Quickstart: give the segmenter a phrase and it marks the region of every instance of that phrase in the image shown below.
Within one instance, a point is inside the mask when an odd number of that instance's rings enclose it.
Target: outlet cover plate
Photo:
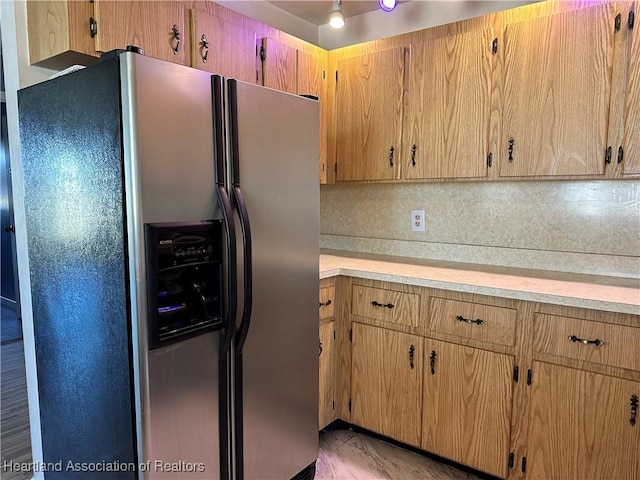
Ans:
[[[411,210],[411,230],[417,232],[422,232],[426,231],[425,216],[425,210]]]

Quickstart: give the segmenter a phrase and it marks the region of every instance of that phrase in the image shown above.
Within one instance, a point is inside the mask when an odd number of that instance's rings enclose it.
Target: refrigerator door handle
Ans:
[[[239,185],[234,185],[233,189],[234,193],[234,200],[240,221],[243,238],[244,278],[244,298],[242,318],[236,337],[236,354],[241,354],[249,330],[252,310],[252,244],[250,222],[247,207],[241,189]]]
[[[230,350],[235,328],[235,320],[237,316],[237,272],[236,235],[231,202],[224,186],[218,185],[217,191],[219,200],[223,208],[224,225],[226,230],[227,256],[227,267],[228,271],[227,280],[227,292],[228,300],[227,317],[225,322],[224,333],[221,337],[221,341],[219,353],[220,358],[224,358]]]

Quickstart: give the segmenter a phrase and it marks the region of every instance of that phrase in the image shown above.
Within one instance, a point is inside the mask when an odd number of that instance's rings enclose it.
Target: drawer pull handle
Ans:
[[[639,402],[638,395],[634,394],[630,396],[630,422],[631,426],[635,426],[636,425],[636,421]]]
[[[172,25],[172,30],[173,40],[175,40],[175,45],[171,47],[173,54],[176,55],[178,54],[180,45],[180,33],[178,28],[176,24]]]
[[[319,356],[321,356],[323,350],[322,346],[322,342],[320,340],[319,343]]]
[[[332,301],[331,300],[327,300],[327,301],[323,303],[324,302],[319,302],[319,308],[324,307],[322,306],[327,306],[331,305]]]
[[[394,307],[395,306],[391,303],[386,304],[382,304],[374,300],[374,301],[371,302],[371,305],[375,307],[385,307],[389,309],[393,309]]]
[[[409,350],[409,356],[410,368],[413,369],[414,369],[414,357],[415,349],[414,345],[410,345]]]
[[[435,365],[437,356],[437,352],[434,350],[432,350],[430,356],[430,366],[431,374],[434,375],[435,375]]]
[[[592,344],[598,347],[603,346],[605,342],[599,339],[592,340],[582,339],[574,335],[572,335],[568,337],[568,339],[573,342],[578,342],[582,343],[586,345]]]
[[[457,322],[464,322],[473,324],[480,325],[484,324],[484,321],[480,319],[474,319],[476,320],[471,319],[467,319],[460,315],[456,316],[456,318]]]

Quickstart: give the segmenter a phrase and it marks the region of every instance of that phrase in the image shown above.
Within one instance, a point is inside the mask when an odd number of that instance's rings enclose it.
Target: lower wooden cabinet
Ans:
[[[421,446],[421,417],[423,369],[423,338],[404,333],[357,323],[352,323],[351,420],[354,424],[414,446]]]
[[[640,420],[638,410],[638,398],[640,394],[640,382],[636,382],[571,368],[539,362],[533,362],[530,428],[526,461],[526,479],[543,479],[640,480]]]
[[[319,344],[319,429],[322,429],[336,419],[336,413],[334,397],[335,373],[335,367],[333,359],[335,354],[335,324],[333,320],[320,325]]]
[[[512,356],[425,338],[425,369],[422,417],[423,432],[421,447],[425,450],[499,477],[507,477],[510,440],[514,360]]]

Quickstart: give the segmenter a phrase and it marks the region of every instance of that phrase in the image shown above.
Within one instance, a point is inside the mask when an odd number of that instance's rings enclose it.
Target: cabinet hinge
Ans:
[[[350,398],[349,400],[348,405],[348,409],[350,413],[352,410],[352,403]]]
[[[522,473],[524,473],[526,472],[526,468],[527,460],[526,456],[523,456],[522,459],[521,465],[521,469]]]
[[[624,152],[624,150],[622,146],[619,146],[617,159],[617,163],[620,164],[623,162]]]
[[[634,11],[630,11],[628,17],[628,28],[629,30],[633,29],[634,25],[635,16]]]
[[[508,466],[509,468],[513,468],[514,467],[515,457],[514,452],[512,452],[509,454],[508,461]]]
[[[611,158],[612,150],[610,145],[606,150],[605,153],[605,164],[610,164],[611,162]]]
[[[353,331],[351,328],[349,331],[349,341],[352,342],[353,335]]]
[[[519,379],[519,368],[516,364],[516,366],[514,366],[513,375],[513,379],[515,383],[518,383]]]
[[[90,37],[93,38],[97,35],[97,21],[92,17],[90,17],[89,21],[89,25]]]
[[[621,27],[621,15],[622,14],[618,13],[615,18],[614,28],[615,32],[616,32],[620,31]]]
[[[527,385],[531,385],[532,383],[532,370],[530,369],[528,369],[527,374]]]
[[[496,38],[495,37],[492,43],[492,54],[495,55],[497,54],[498,48],[498,39]]]
[[[261,45],[260,50],[260,59],[263,63],[266,59],[266,51],[263,45],[262,47]]]
[[[492,154],[490,151],[487,157],[487,165],[490,169],[492,166]]]

